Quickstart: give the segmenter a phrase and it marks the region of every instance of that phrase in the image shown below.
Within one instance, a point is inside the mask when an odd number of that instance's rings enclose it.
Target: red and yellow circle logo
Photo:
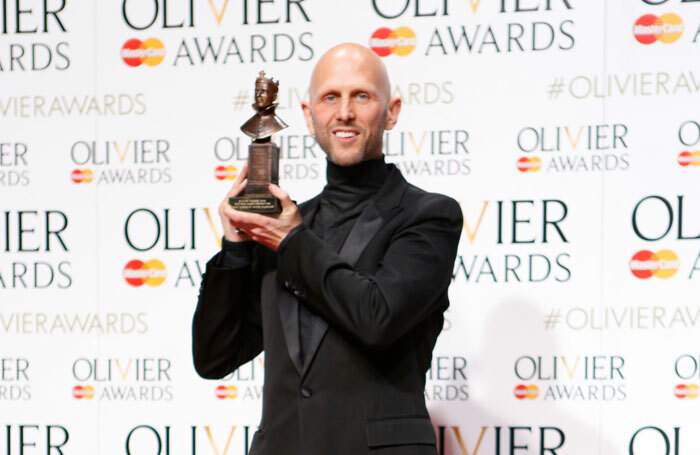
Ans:
[[[629,266],[633,275],[641,279],[647,279],[653,276],[664,279],[672,277],[678,270],[680,263],[678,256],[672,250],[661,250],[655,253],[648,250],[643,250],[638,252],[631,258]]]
[[[393,53],[399,56],[405,56],[411,53],[415,48],[417,43],[417,39],[414,31],[410,28],[401,26],[393,30],[385,27],[377,29],[370,38],[369,42],[369,46],[375,53],[381,57],[385,57]]]
[[[219,385],[215,390],[215,394],[217,398],[222,400],[227,399],[235,399],[238,395],[238,391],[236,386],[231,385],[225,386],[227,385]]]
[[[232,180],[236,178],[237,174],[237,168],[234,166],[223,166],[219,165],[221,166],[216,167],[214,173],[215,178],[219,180]]]
[[[166,53],[163,43],[158,38],[150,38],[142,42],[137,39],[131,39],[125,42],[121,49],[120,53],[123,60],[128,66],[136,67],[145,64],[148,66],[156,66],[162,62]]]
[[[700,394],[700,389],[697,384],[678,384],[674,390],[674,394],[677,398],[682,399],[686,398],[691,399],[696,399]]]
[[[165,280],[167,276],[167,271],[165,265],[160,261],[156,259],[152,259],[144,263],[139,260],[133,260],[127,263],[123,270],[123,277],[129,285],[136,287],[146,284],[153,287],[161,285]]]
[[[684,31],[684,27],[682,19],[677,15],[673,13],[667,13],[658,17],[652,14],[647,14],[640,17],[635,23],[633,27],[633,33],[635,38],[639,43],[647,45],[659,41],[665,43],[672,43],[678,40]]]
[[[87,184],[92,182],[94,178],[93,172],[89,169],[76,169],[71,172],[71,179],[74,183],[78,184],[83,183]]]
[[[695,166],[700,166],[700,151],[694,151],[692,152],[688,151],[684,151],[679,154],[678,158],[678,162],[680,166],[686,167],[690,165]]]
[[[517,169],[521,172],[535,172],[540,170],[542,164],[540,158],[536,157],[529,158],[527,157],[521,157],[516,163]]]
[[[521,384],[516,386],[513,392],[515,397],[520,400],[528,399],[532,400],[536,399],[539,395],[539,389],[536,385],[532,384],[529,385]]]
[[[90,399],[94,398],[95,392],[94,388],[91,386],[86,386],[76,385],[72,390],[72,394],[75,399]]]

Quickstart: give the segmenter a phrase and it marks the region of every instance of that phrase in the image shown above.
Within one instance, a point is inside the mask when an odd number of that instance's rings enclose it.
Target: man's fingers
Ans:
[[[227,202],[223,208],[224,213],[233,225],[238,227],[248,232],[252,227],[263,226],[267,226],[270,221],[269,217],[255,213],[240,211],[233,209]]]
[[[233,183],[231,188],[228,193],[228,197],[234,197],[241,192],[241,185],[247,182],[247,162],[243,164],[243,165],[239,173]]]
[[[228,201],[228,198],[238,196],[244,190],[246,186],[248,181],[247,178],[233,185],[229,191],[226,198],[226,201]]]
[[[286,191],[274,184],[270,184],[269,189],[272,194],[279,199],[281,203],[282,209],[284,209],[289,206],[294,204],[289,195]]]

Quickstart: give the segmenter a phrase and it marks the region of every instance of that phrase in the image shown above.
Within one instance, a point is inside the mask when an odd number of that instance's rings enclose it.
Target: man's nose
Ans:
[[[342,98],[337,112],[337,118],[339,121],[346,122],[354,120],[355,116],[351,103],[349,98]]]

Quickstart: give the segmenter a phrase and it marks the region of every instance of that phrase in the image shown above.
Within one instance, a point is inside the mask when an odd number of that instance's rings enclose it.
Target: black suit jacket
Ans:
[[[265,370],[262,419],[249,453],[257,455],[287,455],[436,454],[436,439],[424,400],[425,375],[431,363],[432,350],[443,325],[443,312],[448,306],[447,288],[450,282],[462,224],[460,207],[452,198],[427,192],[407,183],[393,165],[384,186],[359,216],[338,254],[305,227],[288,237],[277,254],[256,244],[251,265],[235,269],[216,268],[216,257],[207,265],[193,322],[193,349],[195,368],[204,378],[221,378],[265,350]],[[301,361],[298,316],[300,303],[314,313],[309,350]],[[309,226],[318,206],[318,196],[300,206],[305,225]]]

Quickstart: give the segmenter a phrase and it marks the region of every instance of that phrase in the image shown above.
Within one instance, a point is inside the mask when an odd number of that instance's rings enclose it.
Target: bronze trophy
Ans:
[[[249,147],[248,162],[247,184],[241,196],[229,198],[229,204],[236,210],[261,213],[281,213],[280,201],[270,193],[268,187],[270,183],[279,184],[279,147],[271,141],[271,135],[283,129],[288,126],[274,113],[278,104],[274,102],[277,96],[278,88],[278,81],[265,77],[265,72],[261,71],[255,83],[255,102],[252,106],[257,112],[240,129],[254,140]]]

